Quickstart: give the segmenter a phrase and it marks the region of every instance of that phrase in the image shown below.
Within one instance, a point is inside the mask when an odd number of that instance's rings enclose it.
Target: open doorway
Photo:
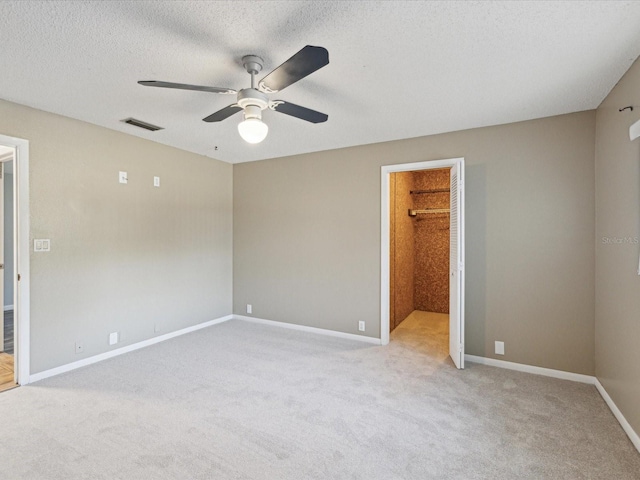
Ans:
[[[2,281],[0,302],[3,306],[3,319],[2,332],[9,334],[13,344],[6,343],[7,338],[2,338],[2,351],[12,349],[13,371],[12,382],[7,382],[1,390],[29,383],[30,379],[30,302],[29,247],[30,239],[29,204],[29,141],[0,134],[0,163],[7,172],[0,181],[2,185],[0,195],[3,204],[0,209],[2,218],[2,244],[6,243],[12,247],[12,251],[6,249],[4,245],[0,245],[2,253],[1,263],[6,267],[1,270]],[[12,203],[6,215],[5,199]],[[5,224],[6,216],[12,216],[9,223]],[[4,322],[4,316],[11,317],[8,322]],[[12,379],[10,370],[7,379]],[[13,314],[5,315],[5,310]]]
[[[420,347],[425,347],[432,357],[444,359],[449,355],[457,368],[464,368],[464,160],[460,158],[382,167],[382,228],[381,325],[381,341],[386,345],[390,338],[401,336],[410,343],[421,342]]]
[[[3,322],[0,328],[0,392],[15,387],[17,377],[15,369],[14,352],[15,325],[14,304],[14,205],[13,180],[15,149],[0,145],[0,225],[2,225],[2,233],[0,237],[0,303],[3,307]]]
[[[413,343],[419,342],[424,351],[437,360],[444,360],[449,354],[449,263],[450,237],[450,168],[444,168],[390,173],[390,328],[391,338],[402,338]],[[393,331],[399,328],[394,337]]]

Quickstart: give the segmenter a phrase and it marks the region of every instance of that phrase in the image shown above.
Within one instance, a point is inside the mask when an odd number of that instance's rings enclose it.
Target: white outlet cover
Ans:
[[[154,176],[154,186],[156,187],[160,187],[160,177],[156,176]]]
[[[500,341],[495,341],[495,354],[500,355],[504,355],[505,353],[505,349],[504,342]]]
[[[118,332],[114,332],[109,334],[109,345],[113,345],[117,343],[118,343]]]
[[[251,314],[252,312],[252,306],[251,304],[247,304],[246,309],[246,313]]]
[[[359,331],[365,331],[365,322],[363,321],[359,321],[358,326]]]
[[[128,179],[127,172],[121,171],[119,173],[119,183],[123,184],[127,184],[128,183]]]

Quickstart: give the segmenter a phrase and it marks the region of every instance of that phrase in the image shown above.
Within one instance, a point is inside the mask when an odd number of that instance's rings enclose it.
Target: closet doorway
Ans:
[[[399,327],[395,335],[410,335],[428,349],[434,357],[444,358],[449,355],[458,369],[464,366],[464,161],[460,158],[382,167],[382,223],[381,340],[384,345],[389,342],[390,332]]]

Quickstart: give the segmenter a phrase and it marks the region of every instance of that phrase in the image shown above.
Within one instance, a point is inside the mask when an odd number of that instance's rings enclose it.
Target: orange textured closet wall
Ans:
[[[413,202],[410,192],[413,188],[413,177],[412,172],[391,173],[390,182],[391,243],[390,248],[390,330],[392,330],[406,318],[414,309],[414,275],[415,249],[413,220],[408,214],[408,210],[412,208]]]
[[[415,259],[414,282],[414,303],[415,309],[425,311],[443,313],[449,313],[449,223],[450,217],[449,213],[433,213],[429,214],[418,214],[414,219],[414,244]],[[449,169],[439,169],[412,172],[413,176],[413,192],[412,196],[414,209],[429,209],[438,208],[448,209],[450,204],[449,183]],[[435,190],[447,190],[443,192],[432,192]]]

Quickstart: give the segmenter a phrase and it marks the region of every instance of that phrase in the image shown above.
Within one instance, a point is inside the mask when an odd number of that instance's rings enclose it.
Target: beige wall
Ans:
[[[590,111],[512,124],[234,165],[234,313],[245,314],[245,304],[251,303],[256,317],[358,334],[358,320],[366,321],[366,336],[380,337],[380,165],[459,157],[466,157],[466,353],[492,357],[494,340],[505,341],[504,360],[587,374],[594,374],[594,155],[595,111]]]
[[[231,165],[75,120],[0,100],[0,133],[30,140],[30,197],[32,238],[51,238],[51,253],[31,253],[31,372],[35,373],[110,350],[108,333],[121,332],[119,347],[153,337],[156,323],[161,334],[231,314],[232,242],[232,169]],[[128,171],[129,183],[125,186],[118,183],[118,170]],[[84,354],[74,354],[75,341],[84,342]],[[153,176],[161,176],[161,188],[153,188]]]
[[[596,141],[596,227],[596,375],[600,381],[636,432],[640,432],[640,349],[638,345],[640,338],[640,277],[637,273],[640,247],[640,139],[631,142],[629,138],[629,126],[640,118],[640,61],[636,60],[634,64],[598,108],[596,119],[597,130]],[[620,107],[635,106],[634,111],[619,112]]]

